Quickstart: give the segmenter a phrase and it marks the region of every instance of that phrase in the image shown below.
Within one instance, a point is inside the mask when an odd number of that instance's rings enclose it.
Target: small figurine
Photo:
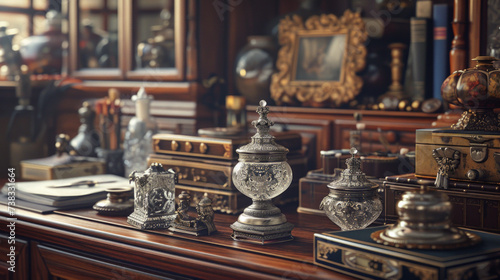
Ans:
[[[96,155],[95,148],[100,147],[100,141],[99,136],[94,127],[95,113],[88,102],[83,102],[82,107],[78,111],[80,116],[80,120],[81,124],[79,128],[78,133],[70,142],[71,147],[73,148],[78,155],[85,156],[95,157]]]
[[[70,144],[69,135],[65,134],[60,134],[56,136],[55,145],[56,153],[59,157],[65,154],[75,155],[76,154],[74,150],[72,148]]]
[[[168,228],[172,231],[190,234],[197,236],[205,235],[209,235],[217,230],[213,221],[214,216],[214,212],[211,206],[212,202],[206,194],[196,207],[198,215],[198,217],[196,218],[191,217],[188,213],[190,202],[190,196],[188,192],[182,191],[178,198],[179,199],[177,211],[176,210],[177,215],[172,226],[173,227]]]
[[[214,221],[214,211],[212,207],[212,201],[208,196],[206,192],[203,197],[196,207],[196,208],[198,215],[197,221],[198,220],[204,224],[207,228],[207,235],[209,235],[213,232],[217,231]]]

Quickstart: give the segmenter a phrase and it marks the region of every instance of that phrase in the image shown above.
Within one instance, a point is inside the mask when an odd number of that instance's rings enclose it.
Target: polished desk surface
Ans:
[[[236,241],[231,238],[232,231],[229,226],[236,220],[238,216],[215,213],[215,221],[218,231],[210,236],[201,236],[197,237],[179,233],[174,233],[168,230],[142,231],[127,224],[126,217],[110,217],[99,215],[94,210],[88,209],[58,211],[50,214],[40,214],[20,209],[16,209],[17,226],[16,235],[52,243],[78,249],[88,250],[88,246],[93,246],[97,253],[106,253],[106,250],[124,250],[128,246],[140,247],[145,249],[145,258],[151,257],[146,252],[161,252],[167,259],[173,256],[179,259],[179,266],[186,265],[200,265],[205,269],[209,269],[206,264],[221,266],[221,271],[234,270],[231,274],[236,275],[242,271],[255,273],[256,277],[273,278],[328,279],[353,279],[352,277],[317,266],[313,264],[313,234],[331,231],[339,229],[325,216],[308,215],[295,212],[296,205],[290,205],[286,207],[281,207],[287,218],[295,227],[292,233],[294,237],[293,241],[281,243],[262,245]],[[178,273],[193,274],[192,267],[174,267]],[[7,223],[5,217],[10,217],[4,208],[0,208],[0,223]],[[65,237],[67,234],[74,235],[75,240]],[[88,239],[89,244],[80,244]],[[200,273],[197,277],[203,277],[204,273]]]

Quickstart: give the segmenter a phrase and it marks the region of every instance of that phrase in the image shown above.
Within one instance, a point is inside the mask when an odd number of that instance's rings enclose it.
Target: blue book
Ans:
[[[434,4],[433,7],[433,69],[433,87],[432,89],[434,98],[442,99],[441,94],[441,86],[443,82],[449,75],[450,66],[449,65],[450,35],[449,4]]]

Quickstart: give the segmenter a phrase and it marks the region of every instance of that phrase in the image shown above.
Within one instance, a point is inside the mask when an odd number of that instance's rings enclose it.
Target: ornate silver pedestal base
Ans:
[[[245,209],[243,213],[239,216],[238,220],[230,226],[233,230],[232,238],[235,240],[261,244],[265,244],[283,242],[293,240],[291,232],[295,225],[287,222],[286,217],[281,213],[280,209],[273,205],[271,201],[267,200],[268,201],[253,201],[253,204]]]
[[[146,229],[162,229],[169,228],[173,222],[177,214],[167,215],[156,216],[150,215],[146,215],[146,213],[141,213],[137,211],[128,216],[127,221],[130,225],[134,226],[143,230]]]

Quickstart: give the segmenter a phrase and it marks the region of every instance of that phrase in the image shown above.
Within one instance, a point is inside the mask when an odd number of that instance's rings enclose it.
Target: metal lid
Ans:
[[[257,133],[251,137],[251,143],[243,146],[236,150],[239,155],[239,161],[252,162],[269,162],[286,161],[286,155],[289,150],[281,145],[275,143],[274,136],[269,134],[270,127],[275,124],[266,117],[269,112],[269,108],[266,101],[261,100],[256,111],[259,115],[259,119],[251,123],[256,127]]]
[[[346,160],[346,164],[347,168],[343,170],[339,178],[327,185],[330,189],[341,190],[352,190],[357,191],[370,190],[378,187],[378,185],[369,181],[364,174],[361,169],[361,159],[354,156],[359,152],[356,148],[351,148],[350,151],[352,157]]]

